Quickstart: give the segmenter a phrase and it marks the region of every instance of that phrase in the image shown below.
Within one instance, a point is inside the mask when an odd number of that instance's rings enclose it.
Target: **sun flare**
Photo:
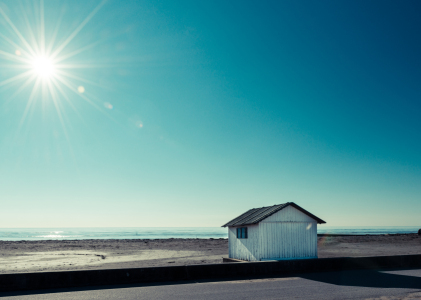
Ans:
[[[8,101],[12,100],[20,93],[25,91],[28,95],[27,102],[21,118],[20,127],[35,109],[35,104],[41,102],[45,105],[52,105],[55,109],[67,137],[66,121],[66,113],[63,106],[67,104],[78,114],[76,107],[72,102],[75,98],[70,98],[72,94],[100,110],[101,106],[97,105],[85,92],[85,84],[96,85],[96,83],[79,75],[81,70],[95,67],[95,64],[77,63],[77,57],[99,43],[95,42],[79,47],[68,47],[79,33],[96,14],[107,0],[101,0],[98,4],[69,35],[61,36],[59,32],[62,16],[54,26],[46,26],[46,17],[44,9],[44,0],[34,1],[34,10],[19,10],[18,13],[25,22],[14,22],[0,5],[0,68],[0,88],[17,86],[16,91],[10,96]],[[10,72],[10,76],[5,75],[6,71]],[[46,30],[46,28],[54,28],[54,30]]]
[[[50,78],[55,75],[54,74],[55,68],[54,63],[52,59],[46,56],[37,56],[39,57],[35,57],[32,61],[32,68],[34,73],[40,78],[45,80]]]

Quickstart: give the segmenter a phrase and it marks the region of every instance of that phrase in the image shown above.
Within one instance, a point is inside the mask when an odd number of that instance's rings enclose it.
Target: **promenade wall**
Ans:
[[[27,273],[0,274],[0,291],[13,291],[91,286],[146,283],[220,279],[274,276],[283,276],[294,273],[355,270],[368,269],[400,269],[421,268],[421,255],[402,255],[400,256],[353,257],[291,260],[256,262],[212,264],[145,268],[119,269],[86,270],[78,271],[45,272]]]

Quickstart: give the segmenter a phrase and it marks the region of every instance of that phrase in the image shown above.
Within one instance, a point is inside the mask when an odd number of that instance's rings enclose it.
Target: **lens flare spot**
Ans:
[[[112,110],[113,109],[113,105],[108,102],[105,102],[104,105],[105,108]]]
[[[51,77],[54,73],[54,65],[51,59],[47,57],[43,56],[41,56],[33,59],[32,66],[35,73],[39,76],[43,78],[47,78]]]
[[[306,230],[309,230],[312,226],[311,222],[306,228]]]
[[[138,125],[139,128],[143,128],[143,123],[141,122],[139,122]]]
[[[79,86],[77,89],[79,93],[84,93],[85,92],[85,88],[83,86]]]
[[[21,51],[17,49],[15,52],[16,55],[19,56],[21,55]]]

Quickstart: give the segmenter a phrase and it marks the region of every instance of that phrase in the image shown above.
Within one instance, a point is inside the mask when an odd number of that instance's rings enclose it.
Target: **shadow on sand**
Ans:
[[[316,273],[300,274],[300,277],[305,279],[331,284],[343,286],[374,287],[372,288],[393,288],[416,289],[421,289],[421,277],[406,275],[394,274],[385,272],[392,272],[392,270],[387,270],[380,271],[374,270],[358,270],[356,271],[330,272],[322,273]]]
[[[362,270],[335,272],[327,272],[299,274],[290,274],[281,276],[249,277],[225,278],[204,280],[163,282],[120,285],[93,286],[69,288],[36,290],[9,292],[0,292],[0,297],[27,295],[46,294],[83,291],[101,290],[127,288],[161,286],[187,284],[225,282],[234,281],[276,278],[299,277],[304,279],[336,285],[343,286],[369,287],[382,288],[421,289],[421,277],[387,273],[384,272],[395,272],[398,270],[394,269],[392,270]]]

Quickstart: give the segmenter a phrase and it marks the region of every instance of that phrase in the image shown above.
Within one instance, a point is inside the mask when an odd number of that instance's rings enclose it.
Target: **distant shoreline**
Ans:
[[[337,234],[323,233],[321,234],[317,234],[318,237],[326,237],[328,236],[335,237],[358,236],[398,236],[413,235],[417,235],[418,237],[418,233],[400,233],[382,234]]]
[[[117,228],[112,228],[0,228],[0,241],[25,241],[60,240],[113,240],[117,239],[122,240],[134,240],[139,239],[143,240],[178,239],[202,239],[204,240],[212,238],[216,239],[220,238],[227,239],[228,235],[228,229],[219,227],[139,227],[127,228],[121,227]],[[394,226],[354,227],[344,227],[324,226],[317,227],[319,237],[338,236],[359,236],[370,235],[372,236],[390,234],[417,234],[419,227],[412,226]]]
[[[0,228],[0,241],[57,240],[91,240],[96,239],[100,240],[107,239],[167,239],[172,238],[195,239],[207,239],[212,238],[216,239],[221,238],[225,239],[229,236],[227,228],[215,227],[138,227],[127,228],[121,227],[117,228],[112,228]],[[368,235],[401,234],[413,234],[417,233],[420,227],[410,226],[380,226],[366,227],[358,226],[354,227],[328,226],[323,225],[317,227],[319,236],[351,236]]]
[[[79,242],[109,241],[116,242],[114,241],[128,242],[132,242],[139,241],[137,242],[148,241],[167,241],[176,240],[181,241],[204,240],[228,240],[228,237],[222,238],[195,238],[157,238],[156,239],[150,238],[108,238],[100,239],[102,238],[86,239],[37,239],[39,240],[32,239],[10,240],[4,240],[0,239],[0,243],[10,242],[11,243],[15,243],[26,242],[31,243],[54,242]],[[399,236],[412,236],[410,235],[418,236],[418,233],[403,233],[381,234],[337,234],[324,233],[316,235],[319,237],[364,237]]]
[[[0,273],[55,271],[81,270],[170,266],[222,263],[222,257],[228,257],[228,240],[224,238],[170,238],[166,239],[94,239],[72,240],[42,240],[0,241]],[[415,233],[407,234],[356,235],[334,234],[322,234],[318,236],[318,258],[339,257],[384,256],[393,255],[421,254],[421,236]]]

